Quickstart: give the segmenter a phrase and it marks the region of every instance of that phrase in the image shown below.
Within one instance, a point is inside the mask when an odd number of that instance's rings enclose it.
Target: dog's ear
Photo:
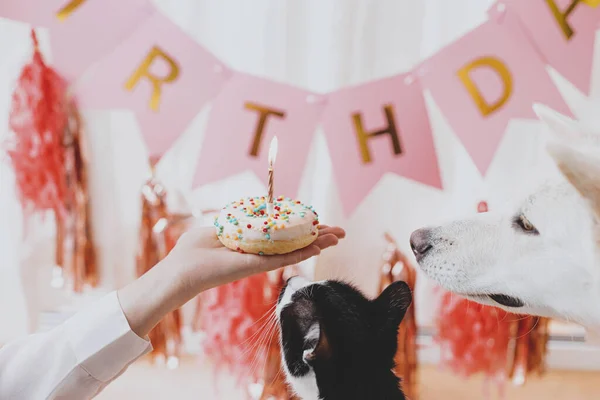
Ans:
[[[400,281],[396,281],[388,286],[374,301],[376,307],[377,319],[377,324],[382,332],[391,332],[396,334],[399,325],[412,301],[412,293],[410,288],[406,282]]]
[[[550,142],[546,148],[562,173],[567,179],[590,204],[596,216],[597,220],[600,220],[600,157],[595,153],[589,152],[582,149],[577,149],[565,143]]]
[[[321,324],[320,328],[318,341],[316,345],[313,349],[304,350],[303,355],[303,360],[308,364],[314,366],[315,362],[327,360],[331,358],[333,353],[327,333],[326,328]]]
[[[563,141],[567,141],[582,137],[583,135],[577,121],[559,113],[545,105],[539,103],[535,103],[532,108],[540,121],[544,123],[555,140]]]

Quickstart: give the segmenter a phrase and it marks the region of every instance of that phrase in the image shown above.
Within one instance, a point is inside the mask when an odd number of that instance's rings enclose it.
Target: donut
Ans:
[[[215,217],[214,225],[219,239],[227,248],[241,252],[263,255],[285,254],[306,247],[316,240],[318,236],[318,216],[312,206],[306,206],[302,202],[283,197],[276,198],[273,203],[273,213],[269,214],[267,210],[267,201],[265,197],[249,197],[231,203],[222,209],[219,215]]]

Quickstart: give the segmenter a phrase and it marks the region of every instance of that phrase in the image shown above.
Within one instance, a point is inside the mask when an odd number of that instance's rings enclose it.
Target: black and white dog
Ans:
[[[290,279],[281,291],[276,309],[279,325],[284,368],[288,382],[296,394],[304,400],[357,399],[405,399],[400,386],[400,379],[393,373],[394,359],[397,348],[397,338],[398,328],[412,299],[411,291],[405,282],[397,282],[391,285],[374,300],[367,299],[360,291],[350,285],[337,281],[327,281],[312,283],[298,276]]]

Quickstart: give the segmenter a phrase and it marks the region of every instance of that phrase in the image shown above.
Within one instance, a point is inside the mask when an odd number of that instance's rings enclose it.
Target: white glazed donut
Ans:
[[[267,208],[267,202],[265,197],[250,197],[233,202],[222,209],[220,215],[216,217],[214,222],[219,240],[227,247],[237,251],[262,255],[285,254],[306,247],[316,240],[318,236],[318,216],[311,206],[307,206],[298,201],[289,198],[279,197],[274,200],[274,206],[273,215],[268,215]]]

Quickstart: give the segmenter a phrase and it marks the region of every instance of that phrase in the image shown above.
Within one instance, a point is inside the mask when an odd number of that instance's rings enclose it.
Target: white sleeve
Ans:
[[[51,331],[35,334],[9,343],[0,349],[0,399],[23,400],[52,399],[91,399],[96,395],[109,383],[123,373],[132,362],[152,350],[150,342],[137,336],[131,329],[119,303],[117,292],[112,292],[87,309],[81,311]]]

